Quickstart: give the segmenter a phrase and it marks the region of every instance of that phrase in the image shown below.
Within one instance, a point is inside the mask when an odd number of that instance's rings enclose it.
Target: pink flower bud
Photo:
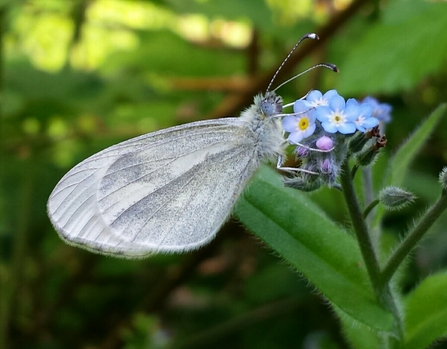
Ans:
[[[333,140],[330,138],[326,136],[323,136],[319,138],[316,143],[317,148],[321,150],[330,150],[332,147],[333,149]]]
[[[331,165],[331,161],[328,159],[324,159],[324,160],[320,165],[320,169],[322,173],[331,173],[332,171]]]
[[[303,147],[302,147],[298,145],[295,150],[297,155],[302,158],[306,157],[307,156],[309,152],[307,148]]]

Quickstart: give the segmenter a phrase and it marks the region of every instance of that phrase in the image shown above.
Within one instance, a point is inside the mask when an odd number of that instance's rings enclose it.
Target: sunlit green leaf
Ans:
[[[409,138],[400,148],[393,158],[390,161],[390,176],[388,184],[397,186],[401,185],[411,163],[415,158],[415,157],[427,140],[444,114],[447,106],[443,104],[436,109]]]
[[[259,26],[272,24],[272,18],[271,13],[265,1],[250,1],[228,0],[199,1],[191,0],[166,0],[177,12],[184,13],[199,13],[214,18],[224,18],[234,20],[243,18],[251,21]]]
[[[446,105],[440,105],[422,124],[406,141],[399,149],[395,155],[389,160],[389,166],[385,180],[382,181],[383,185],[388,185],[401,186],[405,179],[405,176],[411,172],[409,168],[412,162],[438,124],[446,109]],[[375,224],[379,224],[378,223],[385,212],[384,206],[379,206],[375,219]]]
[[[107,72],[130,67],[134,69],[143,70],[148,77],[152,74],[160,76],[189,77],[214,76],[227,75],[231,73],[235,73],[243,68],[243,57],[240,51],[227,49],[223,48],[219,49],[196,46],[169,31],[163,30],[164,31],[145,32],[140,34],[141,45],[132,50],[124,52],[117,52],[104,63],[102,69]],[[219,64],[208,64],[211,62],[219,62]]]
[[[363,93],[389,93],[414,87],[421,78],[433,73],[445,65],[445,58],[447,54],[447,36],[438,34],[447,32],[447,6],[446,2],[395,1],[387,10],[385,19],[370,27],[369,31],[364,34],[360,33],[356,40],[357,45],[346,52],[347,56],[346,60],[340,68],[342,72],[337,88],[342,94]]]

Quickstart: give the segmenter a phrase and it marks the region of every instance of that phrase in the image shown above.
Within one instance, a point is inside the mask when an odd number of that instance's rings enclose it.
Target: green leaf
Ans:
[[[407,299],[405,308],[406,316],[406,334],[403,347],[405,349],[416,349],[425,348],[438,338],[446,334],[447,324],[447,274],[444,272],[427,277],[415,290]]]
[[[360,323],[345,315],[338,309],[335,309],[336,313],[340,316],[344,336],[348,341],[351,348],[360,349],[375,349],[380,348],[380,340],[379,336],[368,327],[361,323]]]
[[[387,184],[390,185],[399,186],[403,184],[404,177],[408,170],[411,163],[427,140],[444,114],[446,109],[446,104],[442,104],[436,109],[410,137],[400,148],[390,162],[390,177]]]
[[[238,219],[292,265],[309,280],[313,283],[324,296],[351,317],[369,326],[382,331],[391,331],[393,327],[392,315],[379,305],[375,297],[366,272],[358,246],[355,240],[333,222],[305,195],[295,190],[285,188],[277,175],[264,167],[251,182],[248,189],[238,202],[234,213]]]
[[[370,30],[365,29],[366,35],[355,35],[356,46],[347,51],[347,57],[343,65],[338,66],[342,72],[337,90],[344,95],[355,94],[392,93],[412,88],[424,77],[437,71],[445,65],[445,58],[447,54],[447,35],[438,35],[447,32],[447,4],[440,2],[406,1],[394,1],[385,11],[383,20],[372,26]]]
[[[244,71],[244,58],[241,51],[225,49],[213,50],[206,47],[198,47],[177,35],[167,30],[161,30],[157,31],[145,32],[139,34],[140,45],[131,50],[116,53],[109,58],[103,65],[101,69],[108,74],[124,68],[131,72],[135,71],[139,72],[144,71],[148,79],[152,75],[163,77],[172,76],[176,77],[181,76],[199,78],[197,77],[235,74],[235,71]],[[208,62],[214,62],[219,59],[219,65],[212,65]],[[186,58],[189,64],[184,64]]]
[[[396,186],[402,186],[403,183],[407,174],[411,173],[409,166],[438,124],[446,109],[446,104],[441,104],[422,124],[406,141],[389,161],[388,171],[385,179],[383,182],[383,186],[391,185]],[[379,206],[374,221],[374,226],[379,224],[385,212],[384,206]]]

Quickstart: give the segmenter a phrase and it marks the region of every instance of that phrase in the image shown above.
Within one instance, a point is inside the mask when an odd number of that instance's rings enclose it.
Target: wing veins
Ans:
[[[151,160],[153,159],[148,159],[148,161],[141,162],[137,164],[130,165],[126,167],[121,168],[113,172],[107,173],[104,177],[114,174],[120,171],[144,164],[148,164],[159,161],[171,159],[178,159],[174,157],[164,157],[166,158],[157,159]],[[154,142],[149,145],[137,151],[136,151],[132,153],[137,153],[151,149],[159,145],[158,142]],[[180,135],[182,136],[178,137],[170,141],[176,141],[183,138],[189,137],[191,135]],[[208,146],[209,147],[217,145],[226,142],[218,142]],[[123,155],[119,155],[117,159],[114,163],[111,164],[111,166],[117,161],[123,157]],[[203,135],[210,133],[211,132],[204,132],[198,134]],[[77,174],[82,172],[82,170],[72,174],[72,175]],[[97,160],[95,159],[97,158],[93,159],[91,160]],[[223,125],[218,125],[221,126]],[[103,156],[99,157],[100,158]]]
[[[139,180],[159,170],[159,168],[157,168],[150,172],[146,173],[143,175],[129,182],[126,182],[124,186],[117,188],[101,198],[101,202],[102,201],[111,195],[122,189],[126,186]],[[174,158],[176,157],[168,158],[165,159],[171,159],[173,160],[169,162],[164,166],[167,166],[172,163],[176,160],[180,159],[186,156],[186,155],[190,155],[202,150],[204,149],[196,149],[195,151],[191,152],[180,157]],[[218,142],[211,145],[209,145],[209,147],[213,147],[218,145],[220,144],[224,144],[227,142]],[[145,163],[144,161],[143,163],[139,163],[138,165],[132,165],[127,168],[129,168]],[[104,211],[108,210],[109,208],[113,206],[113,203],[112,205],[104,209]],[[166,184],[159,188],[160,189],[171,182],[166,183]],[[113,173],[117,173],[118,172],[123,169],[121,169],[114,172]],[[112,174],[112,173],[111,173],[104,176],[105,177]],[[156,192],[157,190],[151,193],[151,194]]]
[[[93,155],[85,160],[80,164],[84,165],[93,161],[100,159],[115,157],[121,158],[124,154],[109,154],[107,150],[112,150],[110,149],[106,149],[99,153]],[[67,179],[75,175],[83,172],[87,170],[91,170],[95,168],[96,170],[100,169],[95,167],[87,168],[83,168],[84,166],[77,171],[70,171],[64,179]],[[124,148],[133,148],[135,142],[139,143],[139,140],[135,140],[132,144],[124,142],[122,142],[127,144],[118,145],[112,146],[113,150],[121,150]],[[138,150],[134,153],[153,148],[159,145],[160,142],[165,143],[160,141],[152,142]],[[188,137],[189,135],[183,134],[178,136],[170,141],[173,141]],[[206,132],[210,125],[199,125],[201,126],[195,129],[204,129]],[[223,124],[212,125],[217,128],[221,128],[229,125]],[[203,135],[211,132],[196,133],[195,135]],[[143,162],[145,163],[151,163],[150,162]],[[129,151],[125,153],[130,153]]]
[[[165,157],[167,158],[151,160],[145,161],[135,164],[130,165],[116,170],[112,172],[108,172],[104,177],[104,178],[117,173],[121,171],[129,169],[133,167],[139,166],[145,164],[147,164],[155,162],[162,160],[174,160],[167,163],[168,165],[177,159],[176,157]],[[133,182],[128,182],[130,183],[134,182],[132,181]],[[140,177],[141,178],[145,176]]]
[[[130,209],[136,204],[140,202],[146,198],[146,196],[137,201],[131,206],[130,206],[118,214],[113,221],[111,221],[109,225],[112,225],[122,214],[126,212]],[[181,179],[181,177],[182,176],[178,177],[156,189],[152,192],[149,194],[151,195],[158,192],[166,187],[166,185],[174,183]],[[188,173],[193,169],[197,167],[198,165],[199,164],[195,165],[185,172],[182,175],[183,176]],[[151,217],[148,218],[152,218],[152,215]],[[182,188],[184,187],[183,185]]]
[[[94,193],[90,195],[79,205],[77,207],[73,213],[67,221],[62,227],[63,228],[67,227],[66,226],[70,221],[78,210],[91,198],[95,195]],[[84,226],[85,228],[85,225]]]
[[[147,218],[142,226],[144,227],[150,219],[152,219],[154,215],[172,201],[170,200],[168,200],[155,211],[151,216]],[[194,178],[194,176],[190,176],[190,179],[180,188],[183,188],[187,186]],[[131,241],[134,242],[137,236],[137,233]],[[196,165],[189,170],[185,173],[189,172],[198,165]],[[161,243],[157,244],[160,245]]]
[[[82,168],[81,166],[77,166],[72,169],[72,170],[68,172],[64,179],[72,177],[74,175],[81,173],[86,170],[91,170],[96,168],[95,166],[86,168],[85,167],[84,165],[91,163],[93,161],[98,161],[98,159],[109,158],[115,157],[119,157],[122,155],[103,153],[105,154],[101,154],[101,156],[96,156],[99,154],[95,154],[85,160],[78,165],[82,164]],[[99,166],[97,169],[100,168]]]
[[[194,131],[200,130],[204,132],[197,132],[192,135],[194,136],[203,136],[212,133],[216,132],[216,129],[226,128],[229,126],[234,127],[234,125],[226,124],[218,124],[214,125],[201,125],[195,126]],[[149,135],[153,136],[142,139],[145,141],[150,141],[152,137],[156,137],[160,134],[156,135],[150,133],[145,135],[128,140],[111,147],[115,150],[121,150],[124,148],[134,148],[136,143],[142,143],[140,138]],[[134,151],[135,153],[153,148],[166,143],[162,138],[156,141],[152,141],[138,149]],[[170,137],[172,137],[169,142],[173,142],[193,136],[182,131],[181,133]],[[105,151],[95,154],[98,156],[92,155],[95,159],[98,157],[100,158],[107,154],[107,149],[103,150]],[[169,133],[174,134],[180,130],[170,130]],[[164,135],[169,132],[163,132],[163,136]],[[210,126],[214,128],[210,131]],[[116,154],[111,156],[118,156]],[[130,151],[125,153],[131,153]],[[127,142],[134,141],[131,143]]]
[[[181,177],[186,175],[198,167],[202,165],[201,164],[197,164],[192,167],[182,174],[182,176],[175,179],[167,183],[150,194],[153,194],[163,189],[166,185],[171,184],[177,182],[182,179],[181,178]],[[145,226],[150,219],[152,219],[155,214],[172,201],[172,199],[167,201],[162,205],[154,212],[147,218],[142,226]],[[125,212],[132,208],[132,206],[130,206],[130,207],[120,213],[110,224],[111,225]],[[188,181],[188,182],[184,184],[181,188],[185,187],[194,179],[194,175],[192,175]],[[231,157],[226,160],[227,161],[234,157],[242,152],[242,150],[241,150],[236,153],[232,154]],[[143,200],[147,197],[143,197],[143,198],[137,201],[134,205],[142,200]],[[134,241],[136,238],[136,236],[131,240],[129,241]],[[227,153],[230,151],[228,150],[227,150],[223,153]],[[249,164],[247,164],[246,169],[248,165]],[[159,245],[161,244],[160,242]]]
[[[154,170],[139,177],[129,182],[126,182],[124,186],[117,188],[101,198],[100,200],[102,201],[107,198],[111,195],[122,189],[126,186],[139,180],[155,172],[160,169],[154,169]],[[103,211],[105,211],[107,210],[115,204],[113,204],[108,207],[103,209]],[[177,158],[173,158],[173,160],[166,164],[168,165],[175,161],[176,159]],[[155,192],[155,191],[151,193],[151,194]],[[140,198],[139,202],[141,200]]]
[[[206,237],[201,240],[196,242],[195,245],[196,245],[200,246],[202,242],[208,240],[208,238]],[[249,167],[250,161],[248,161],[242,172],[241,170],[241,173],[245,173]],[[162,240],[158,243],[158,248],[164,242],[167,237],[167,235],[165,235]],[[233,155],[226,160],[227,161],[228,161],[233,157],[241,153],[242,151],[241,149],[238,153],[232,154]],[[190,181],[183,186],[184,187],[195,178],[192,176]],[[152,215],[150,218],[146,219],[145,226],[149,219],[150,219],[154,216]],[[190,196],[191,199],[195,194],[196,193],[192,193]],[[171,201],[167,201],[164,205],[168,204]],[[133,241],[134,241],[136,237],[132,240]],[[173,222],[175,221],[170,221]]]
[[[52,198],[53,197],[58,194],[62,193],[62,191],[73,186],[74,186],[70,192],[66,197],[71,196],[71,195],[76,189],[79,185],[87,179],[94,175],[100,168],[97,168],[94,172],[82,180],[72,185],[66,186],[60,190],[52,194]],[[54,212],[58,211],[62,204],[63,204],[64,200],[62,200],[57,206],[54,210]]]

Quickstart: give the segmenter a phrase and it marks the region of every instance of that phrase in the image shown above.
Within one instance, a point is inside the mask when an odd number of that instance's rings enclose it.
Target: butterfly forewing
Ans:
[[[48,204],[49,215],[61,236],[70,243],[103,253],[135,257],[141,257],[158,252],[170,252],[190,250],[199,247],[212,239],[228,216],[238,196],[257,167],[254,144],[255,135],[245,121],[238,117],[193,123],[152,133],[123,142],[92,156],[76,166],[63,177],[51,194]]]

